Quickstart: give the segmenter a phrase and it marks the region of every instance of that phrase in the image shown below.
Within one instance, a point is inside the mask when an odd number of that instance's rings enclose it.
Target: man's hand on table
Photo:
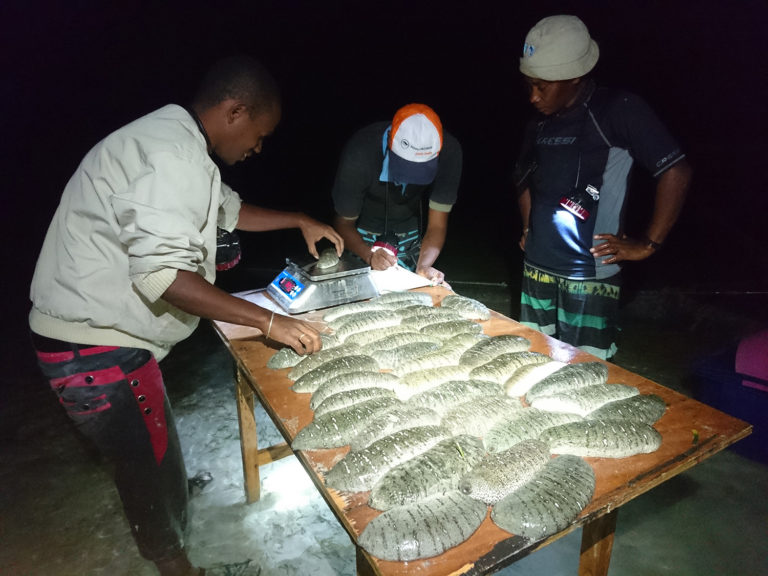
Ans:
[[[287,317],[280,314],[274,314],[271,319],[271,325],[265,332],[269,339],[291,346],[299,355],[307,355],[319,351],[322,347],[321,339],[318,331],[308,323],[297,319]]]
[[[417,274],[428,279],[432,286],[442,286],[451,291],[450,285],[445,281],[445,277],[443,272],[431,266],[419,266],[416,271]]]

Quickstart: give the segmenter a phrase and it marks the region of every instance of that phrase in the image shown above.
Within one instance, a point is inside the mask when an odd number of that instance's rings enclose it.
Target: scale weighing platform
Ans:
[[[295,314],[372,298],[379,295],[370,273],[371,268],[355,255],[344,252],[336,265],[320,269],[316,260],[302,266],[286,258],[287,267],[267,286],[267,291],[284,310],[291,314]]]

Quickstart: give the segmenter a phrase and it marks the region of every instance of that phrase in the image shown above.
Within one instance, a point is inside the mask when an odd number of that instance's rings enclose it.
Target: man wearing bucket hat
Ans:
[[[346,248],[359,256],[375,270],[383,270],[398,263],[438,284],[444,283],[444,274],[433,267],[446,239],[449,212],[456,201],[462,166],[462,152],[458,141],[442,129],[439,117],[428,105],[413,103],[400,108],[390,122],[378,122],[362,128],[349,139],[342,152],[332,193],[336,214],[334,227],[344,239]],[[426,196],[428,200],[426,230],[423,230],[423,202]]]
[[[607,360],[615,354],[621,262],[645,260],[659,250],[681,212],[692,172],[678,143],[644,101],[634,94],[597,86],[590,74],[599,59],[599,49],[583,22],[574,15],[557,15],[541,19],[527,34],[520,63],[530,101],[538,113],[528,125],[514,173],[523,225],[520,247],[525,251],[520,322]],[[630,238],[623,229],[623,215],[630,169],[636,161],[657,180],[653,213],[643,232]]]

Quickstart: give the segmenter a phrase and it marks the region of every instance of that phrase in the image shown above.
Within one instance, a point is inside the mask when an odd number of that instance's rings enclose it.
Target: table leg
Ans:
[[[617,519],[618,508],[611,512],[594,520],[583,526],[579,569],[578,576],[607,576],[611,555]]]
[[[356,572],[357,576],[378,576],[380,573],[373,566],[366,552],[360,547],[356,545],[355,547],[356,551]]]
[[[236,368],[236,394],[241,450],[246,498],[247,503],[258,501],[260,497],[260,478],[259,473],[257,428],[254,411],[254,395],[245,377],[239,368]]]

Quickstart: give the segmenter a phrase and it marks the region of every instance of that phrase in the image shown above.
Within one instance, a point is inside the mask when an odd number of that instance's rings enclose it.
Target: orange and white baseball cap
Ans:
[[[439,155],[442,145],[442,127],[439,117],[430,107],[423,104],[413,103],[402,107],[395,113],[391,127],[388,145],[390,151],[389,158],[389,176],[391,180],[399,183],[425,185],[433,182],[437,173]]]

